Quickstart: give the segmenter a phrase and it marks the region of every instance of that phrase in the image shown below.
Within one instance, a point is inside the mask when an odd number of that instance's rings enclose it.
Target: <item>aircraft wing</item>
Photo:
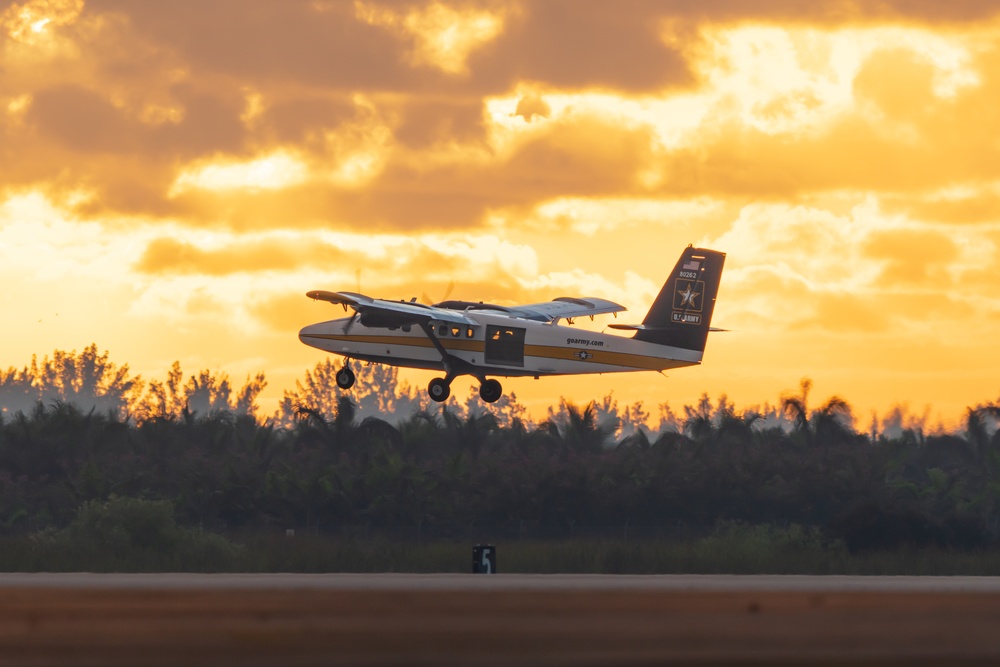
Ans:
[[[314,290],[306,293],[310,298],[350,307],[360,314],[362,325],[376,327],[393,327],[424,322],[439,322],[477,326],[479,324],[461,312],[412,302],[377,299],[351,292],[331,292],[323,290]]]
[[[627,309],[623,306],[605,299],[593,298],[560,297],[548,302],[511,307],[507,309],[511,314],[528,319],[543,321],[552,321],[562,318],[566,319],[584,316],[621,312]]]
[[[316,300],[323,300],[335,304],[345,305],[345,307],[349,305],[353,307],[362,303],[371,303],[375,299],[360,294],[349,292],[331,292],[323,290],[313,290],[306,293],[309,298]]]

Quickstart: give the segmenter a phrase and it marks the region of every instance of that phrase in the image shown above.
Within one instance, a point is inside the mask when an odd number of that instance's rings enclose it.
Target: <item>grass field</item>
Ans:
[[[250,534],[231,539],[204,531],[178,528],[136,536],[123,535],[117,530],[110,535],[97,531],[66,530],[0,540],[0,571],[51,571],[146,572],[169,571],[214,572],[470,572],[472,562],[470,541],[419,541],[372,537],[339,537],[304,535]],[[826,543],[816,531],[796,526],[784,527],[723,524],[709,536],[680,540],[569,539],[497,541],[498,571],[512,573],[668,574],[673,573],[914,575],[1000,575],[1000,549],[965,551],[930,548],[851,554],[840,542]]]

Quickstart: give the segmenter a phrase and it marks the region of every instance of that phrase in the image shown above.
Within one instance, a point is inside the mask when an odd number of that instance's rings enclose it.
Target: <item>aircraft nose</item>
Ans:
[[[299,331],[299,338],[302,343],[311,346],[316,346],[317,336],[323,332],[323,324],[312,324],[304,327]]]

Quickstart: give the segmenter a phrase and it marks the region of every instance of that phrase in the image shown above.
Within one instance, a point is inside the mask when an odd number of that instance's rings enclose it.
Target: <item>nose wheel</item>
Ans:
[[[349,389],[354,385],[356,378],[354,373],[349,366],[345,366],[336,373],[335,379],[338,386],[339,387],[344,390]]]
[[[487,379],[482,382],[480,388],[480,396],[483,401],[489,403],[493,403],[500,399],[502,395],[502,386],[500,382],[494,379]]]

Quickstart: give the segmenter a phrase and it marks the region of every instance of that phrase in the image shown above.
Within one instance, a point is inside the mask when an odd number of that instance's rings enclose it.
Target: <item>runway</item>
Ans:
[[[35,665],[315,665],[326,664],[452,665],[843,664],[996,664],[1000,659],[1000,579],[969,577],[648,576],[558,575],[378,575],[0,574],[0,664]]]
[[[854,592],[863,591],[893,593],[1000,593],[1000,577],[948,576],[752,575],[696,575],[503,574],[491,575],[456,574],[361,573],[304,574],[298,573],[244,573],[222,574],[172,573],[133,574],[57,573],[0,573],[0,589],[15,587],[117,589],[222,590],[286,589],[301,590],[482,591],[554,590],[594,591],[599,590],[773,592]]]

